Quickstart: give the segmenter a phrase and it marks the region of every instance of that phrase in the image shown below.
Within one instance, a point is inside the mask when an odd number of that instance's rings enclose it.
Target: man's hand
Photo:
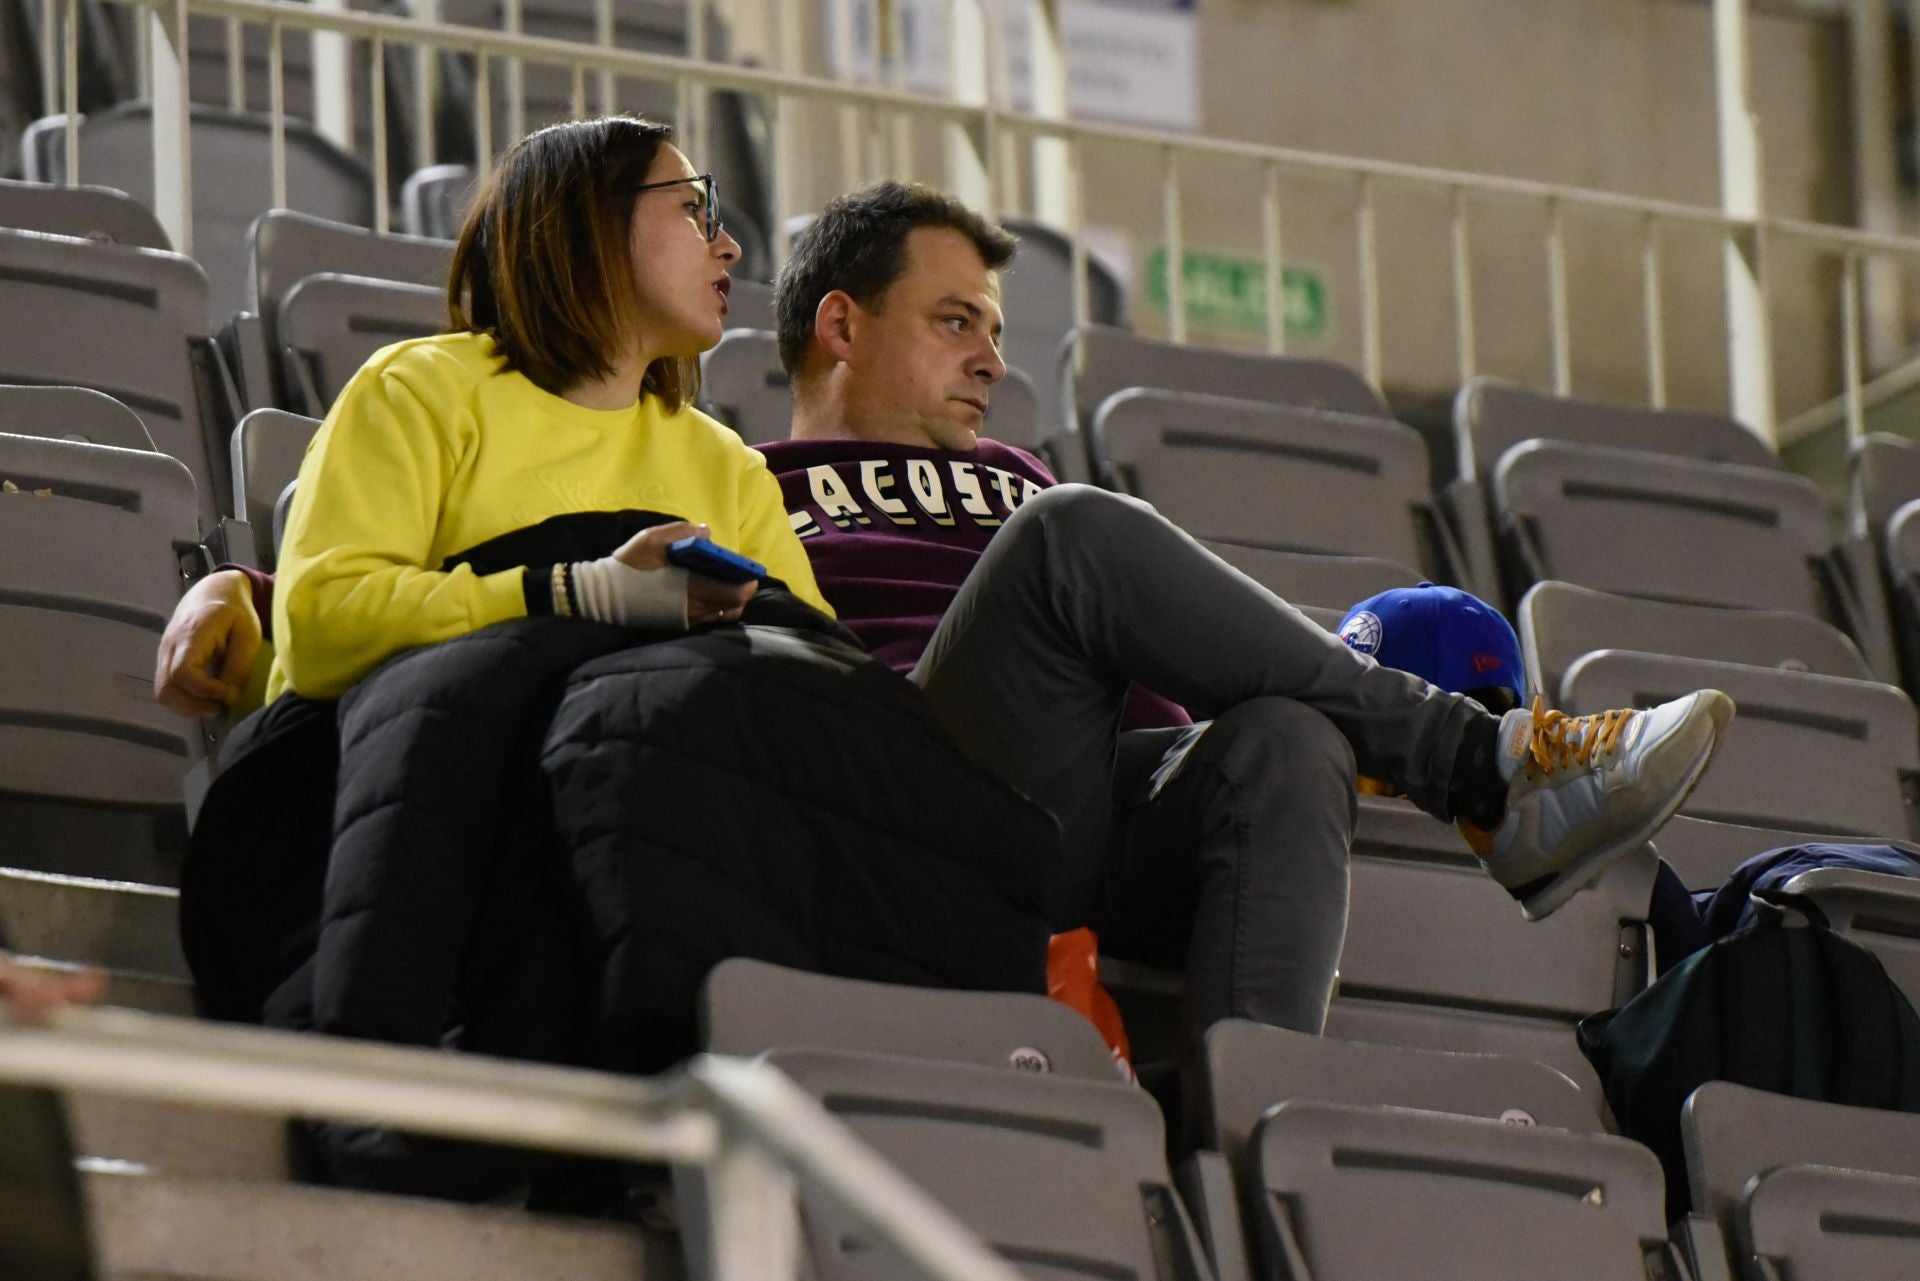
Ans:
[[[191,587],[174,611],[160,643],[154,680],[154,694],[163,706],[183,716],[202,717],[217,713],[243,693],[262,642],[262,626],[253,602],[250,580],[238,571],[228,570],[211,574]]]
[[[87,1004],[98,1000],[105,990],[105,976],[95,971],[67,972],[46,972],[25,968],[0,952],[0,1005],[14,1022],[33,1024],[43,1022],[53,1011],[70,1004]]]
[[[690,627],[736,619],[758,588],[757,582],[727,583],[691,571],[687,576],[687,622]],[[614,558],[633,568],[645,571],[667,567],[666,549],[672,542],[691,537],[710,537],[710,528],[703,524],[676,522],[648,528],[635,536],[613,553]]]

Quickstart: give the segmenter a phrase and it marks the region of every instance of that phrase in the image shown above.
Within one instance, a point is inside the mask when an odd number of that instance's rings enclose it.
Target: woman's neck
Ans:
[[[603,377],[581,380],[559,393],[571,403],[593,410],[617,410],[632,407],[640,398],[645,373],[652,359],[638,350],[615,362],[611,370]]]

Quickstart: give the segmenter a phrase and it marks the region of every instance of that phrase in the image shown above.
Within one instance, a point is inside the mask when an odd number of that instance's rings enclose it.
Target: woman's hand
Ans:
[[[154,696],[163,706],[183,716],[202,717],[216,714],[239,697],[248,684],[254,659],[262,644],[262,626],[254,605],[250,581],[239,571],[225,570],[208,575],[190,588],[174,611],[159,646],[154,679]]]
[[[0,1008],[15,1022],[30,1024],[42,1023],[54,1011],[70,1004],[87,1004],[98,1000],[105,991],[105,977],[97,971],[63,972],[38,971],[19,965],[4,953],[0,953]]]
[[[690,571],[686,576],[686,620],[689,628],[736,619],[757,590],[757,582],[727,583]],[[614,558],[632,568],[644,570],[664,569],[669,565],[665,551],[671,543],[690,537],[710,537],[710,528],[703,524],[675,522],[643,530],[613,553]]]

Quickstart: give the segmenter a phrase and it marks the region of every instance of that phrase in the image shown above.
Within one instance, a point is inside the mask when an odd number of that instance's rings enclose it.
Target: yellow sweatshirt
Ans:
[[[646,511],[710,525],[714,541],[756,559],[808,603],[829,612],[764,459],[721,424],[691,408],[672,415],[651,395],[630,409],[597,412],[543,391],[519,373],[505,371],[486,335],[452,334],[404,342],[377,352],[344,390],[306,454],[278,565],[273,624],[276,645],[267,701],[290,689],[311,698],[337,698],[384,660],[405,649],[452,638],[501,621],[551,609],[549,568],[555,560],[595,558],[615,551],[611,545],[484,574],[447,562],[485,543],[572,514]],[[524,544],[535,555],[544,544],[538,530]]]

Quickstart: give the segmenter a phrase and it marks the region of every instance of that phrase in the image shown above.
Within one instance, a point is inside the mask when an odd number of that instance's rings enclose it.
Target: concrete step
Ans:
[[[676,1236],[655,1230],[488,1207],[296,1185],[94,1170],[84,1177],[93,1220],[97,1267],[102,1281],[354,1281],[392,1278],[419,1281],[676,1281],[685,1275]]]
[[[285,1181],[293,1176],[291,1142],[286,1119],[143,1101],[105,1094],[69,1093],[64,1099],[74,1150],[78,1156],[138,1166],[149,1173],[263,1181]]]
[[[184,981],[189,976],[179,941],[177,889],[12,868],[0,869],[0,934],[17,953]]]

